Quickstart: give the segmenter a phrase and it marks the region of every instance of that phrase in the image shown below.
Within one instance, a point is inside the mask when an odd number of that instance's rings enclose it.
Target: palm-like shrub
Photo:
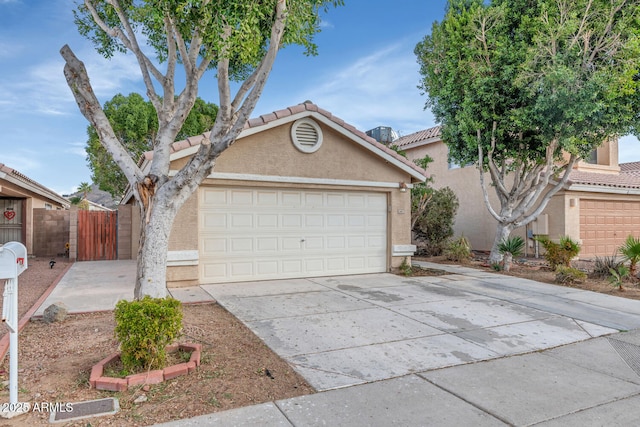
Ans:
[[[629,276],[634,279],[636,278],[637,265],[640,260],[640,238],[636,238],[630,234],[625,241],[625,243],[619,248],[619,252],[624,256],[625,261],[629,261]]]
[[[517,257],[522,255],[525,243],[524,239],[519,236],[514,236],[506,239],[502,240],[498,246],[498,250],[503,256],[503,267],[504,271],[510,271],[510,269],[513,257]]]
[[[570,267],[571,260],[579,254],[581,248],[579,244],[571,239],[569,236],[561,236],[558,244],[552,241],[546,236],[538,236],[534,239],[541,243],[545,250],[544,256],[548,263],[551,269],[556,270],[556,267],[560,265]]]

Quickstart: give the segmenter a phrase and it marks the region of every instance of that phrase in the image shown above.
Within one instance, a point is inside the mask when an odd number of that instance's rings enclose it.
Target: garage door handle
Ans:
[[[303,238],[302,237],[301,242],[305,242],[305,239]]]

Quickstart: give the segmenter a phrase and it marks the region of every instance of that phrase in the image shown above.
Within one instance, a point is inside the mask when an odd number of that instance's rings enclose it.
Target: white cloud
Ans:
[[[0,93],[2,97],[0,104],[0,109],[18,111],[48,115],[59,115],[76,114],[77,110],[74,99],[63,74],[64,62],[62,58],[51,58],[31,66],[21,75],[6,79],[0,83]],[[136,62],[132,55],[118,55],[110,60],[105,59],[94,52],[87,50],[78,54],[79,59],[84,60],[93,89],[97,96],[109,99],[119,92],[131,91],[133,86],[141,81],[140,72]]]
[[[424,109],[425,99],[417,88],[419,81],[419,70],[413,50],[413,43],[404,42],[392,45],[359,58],[340,69],[330,70],[321,77],[326,83],[306,88],[296,99],[310,99],[321,107],[328,110],[360,129],[365,130],[378,126],[390,126],[402,134],[407,134],[435,125],[433,115]]]
[[[85,150],[86,143],[82,142],[71,142],[73,143],[68,143],[64,151],[68,153],[86,158],[87,154]]]

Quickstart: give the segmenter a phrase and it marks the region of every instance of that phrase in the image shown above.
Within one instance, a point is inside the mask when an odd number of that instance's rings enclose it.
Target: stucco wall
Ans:
[[[496,231],[497,222],[489,213],[486,208],[480,183],[478,169],[474,166],[461,167],[449,169],[448,160],[448,149],[444,143],[437,142],[406,151],[409,159],[423,158],[426,154],[435,160],[427,168],[427,174],[433,176],[434,180],[432,187],[439,189],[445,187],[451,188],[458,198],[460,205],[455,219],[454,230],[456,237],[463,235],[467,238],[474,250],[490,250]],[[489,198],[494,207],[500,206],[495,192],[489,187]],[[486,183],[491,181],[489,175],[485,174]]]
[[[474,166],[450,168],[447,161],[448,149],[444,143],[439,142],[434,143],[407,150],[407,154],[410,159],[422,158],[427,154],[435,160],[427,167],[427,173],[434,177],[433,188],[450,187],[456,194],[460,203],[454,226],[456,236],[464,235],[469,241],[474,250],[489,251],[496,236],[497,222],[490,214],[485,204],[478,169]],[[579,216],[576,230],[575,218],[569,223],[564,222],[566,215],[574,214],[575,209],[569,207],[569,200],[562,192],[552,198],[543,213],[548,215],[549,235],[553,240],[562,235],[570,235],[576,239],[579,235]],[[497,195],[491,185],[491,178],[489,173],[485,173],[484,178],[491,206],[499,213],[500,205]],[[526,227],[521,227],[513,231],[512,235],[526,236]],[[533,241],[529,240],[527,244],[527,253],[533,253],[534,247]]]
[[[401,192],[398,187],[400,182],[411,183],[411,175],[391,165],[385,160],[330,128],[320,123],[323,135],[323,143],[319,150],[311,154],[302,153],[293,146],[290,135],[292,123],[288,123],[241,139],[220,155],[216,162],[214,173],[243,174],[254,176],[292,177],[325,180],[325,183],[257,181],[250,178],[242,179],[208,179],[202,184],[228,187],[236,186],[280,188],[306,188],[342,191],[374,191],[387,193],[390,205],[388,216],[388,266],[398,267],[405,257],[391,257],[392,245],[407,245],[411,244],[410,227],[410,191]],[[170,238],[169,251],[198,251],[198,196],[196,192],[178,213]],[[193,285],[197,279],[197,265],[168,268],[167,277],[169,287]],[[364,181],[368,183],[390,183],[394,187],[353,185],[345,181]],[[178,169],[187,162],[185,158],[172,161],[172,169]]]

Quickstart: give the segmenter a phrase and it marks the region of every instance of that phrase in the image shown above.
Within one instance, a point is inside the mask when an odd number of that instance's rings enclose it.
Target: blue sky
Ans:
[[[87,67],[95,91],[102,104],[118,93],[145,92],[136,63],[130,56],[117,55],[108,61],[97,54],[90,43],[79,35],[73,22],[72,10],[75,2],[71,0],[0,0],[0,161],[61,194],[71,193],[81,181],[90,181],[90,172],[85,161],[86,120],[79,112],[62,73],[64,64],[58,50],[67,43]],[[413,48],[430,29],[432,21],[442,19],[446,0],[397,0],[392,3],[379,0],[345,0],[346,5],[329,11],[323,18],[323,31],[316,38],[320,54],[315,57],[305,57],[299,48],[290,47],[281,51],[254,116],[267,113],[310,100],[363,131],[382,125],[389,126],[404,135],[436,125],[433,116],[423,109],[426,99],[417,88],[420,78]],[[620,161],[640,161],[640,144],[634,137],[625,137],[620,144]],[[199,96],[210,102],[217,102],[214,76],[205,75]]]

